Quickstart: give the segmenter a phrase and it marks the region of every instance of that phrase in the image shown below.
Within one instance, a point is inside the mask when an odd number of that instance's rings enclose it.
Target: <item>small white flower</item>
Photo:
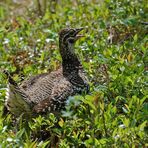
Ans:
[[[19,41],[23,40],[23,37],[18,38],[21,40]]]
[[[13,139],[9,137],[8,137],[6,141],[11,142],[13,141]]]
[[[120,128],[124,128],[127,127],[123,124],[119,125]]]
[[[121,136],[117,135],[113,137],[115,138],[116,139],[117,139]]]
[[[9,43],[9,39],[5,38],[3,44],[8,44]]]
[[[48,39],[47,37],[46,42],[49,43],[50,41],[49,37]]]
[[[89,62],[92,63],[92,59],[90,59]]]
[[[41,42],[41,39],[37,39],[37,42]]]

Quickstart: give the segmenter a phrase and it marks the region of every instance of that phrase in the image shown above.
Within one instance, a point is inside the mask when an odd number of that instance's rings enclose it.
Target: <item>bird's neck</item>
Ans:
[[[62,59],[62,63],[63,73],[64,75],[68,75],[74,72],[74,73],[78,73],[79,70],[83,69],[81,62],[79,60],[77,55],[73,52],[74,53],[68,52],[71,50],[63,49],[60,51],[62,51],[61,53]]]
[[[72,54],[73,55],[69,55],[63,58],[62,59],[63,74],[66,73],[67,74],[71,74],[73,72],[78,73],[79,70],[83,68],[82,67],[81,63],[76,55]]]

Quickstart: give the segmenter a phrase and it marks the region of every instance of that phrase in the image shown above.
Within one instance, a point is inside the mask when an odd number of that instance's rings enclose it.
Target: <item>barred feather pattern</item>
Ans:
[[[31,78],[30,82],[29,80],[22,83],[20,87],[21,87],[21,90],[25,91],[25,93],[29,96],[31,100],[27,100],[30,102],[31,101],[35,104],[37,104],[50,96],[53,88],[55,84],[57,84],[60,78],[61,79],[62,77],[62,69],[60,69],[56,71],[46,75],[46,74],[41,75],[37,80],[34,76],[35,82],[33,82]],[[32,85],[27,85],[30,84]]]

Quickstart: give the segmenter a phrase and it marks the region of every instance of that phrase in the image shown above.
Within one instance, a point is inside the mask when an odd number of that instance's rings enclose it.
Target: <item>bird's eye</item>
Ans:
[[[69,36],[74,36],[75,32],[73,29],[69,31]]]

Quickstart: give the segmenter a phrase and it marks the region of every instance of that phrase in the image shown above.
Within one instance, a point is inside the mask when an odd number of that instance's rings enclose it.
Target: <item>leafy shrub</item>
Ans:
[[[78,52],[90,80],[91,90],[90,94],[79,96],[70,97],[67,103],[66,110],[62,111],[60,115],[49,114],[35,118],[27,122],[21,121],[21,117],[18,121],[13,121],[13,117],[9,115],[0,118],[0,147],[46,147],[50,145],[62,147],[147,147],[147,121],[148,109],[146,84],[147,64],[147,25],[146,1],[126,1],[106,0],[101,2],[93,1],[63,1],[50,5],[50,1],[47,3],[51,6],[53,5],[54,12],[47,8],[42,14],[39,13],[39,7],[33,8],[23,13],[24,15],[16,14],[18,5],[8,1],[0,6],[0,17],[1,21],[0,28],[0,70],[8,69],[18,83],[22,81],[21,77],[26,78],[27,76],[57,69],[62,61],[58,51],[58,36],[57,32],[62,28],[68,26],[75,27],[86,26],[85,32],[86,36],[76,46],[76,51]],[[1,72],[0,77],[0,110],[2,111],[4,104],[4,100],[6,89],[6,81]]]

